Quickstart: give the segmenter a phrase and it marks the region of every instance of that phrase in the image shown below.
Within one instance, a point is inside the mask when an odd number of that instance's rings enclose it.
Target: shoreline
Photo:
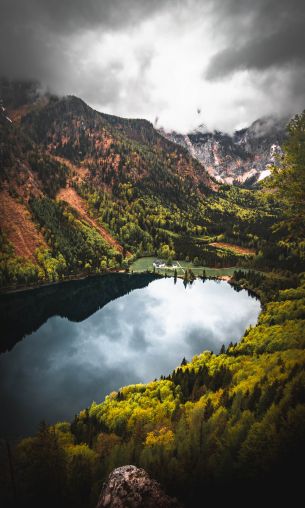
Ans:
[[[16,287],[11,287],[7,286],[0,289],[0,296],[21,292],[25,292],[46,287],[51,286],[62,284],[73,281],[79,281],[94,277],[101,277],[109,274],[122,273],[126,273],[124,269],[121,271],[109,271],[98,274],[82,274],[70,276],[66,277],[66,278],[55,281],[48,281],[31,285],[24,285]]]
[[[52,286],[68,283],[68,282],[79,281],[96,277],[101,277],[112,274],[120,274],[124,273],[131,276],[137,274],[145,273],[162,277],[170,277],[174,278],[174,273],[167,273],[163,274],[159,272],[136,270],[129,271],[121,270],[115,271],[107,271],[102,273],[96,274],[82,274],[70,276],[66,278],[55,281],[48,281],[31,285],[21,285],[16,287],[8,286],[0,289],[0,297],[11,294],[26,292]],[[225,275],[216,275],[206,276],[206,279],[217,280],[222,280],[230,283],[233,276],[229,275]],[[178,275],[177,278],[184,279],[183,275]],[[194,277],[202,279],[202,275],[198,275]]]
[[[57,281],[49,281],[32,285],[26,285],[15,287],[6,287],[0,289],[0,297],[11,294],[26,292],[52,286],[63,284],[70,282],[75,282],[87,279],[98,277],[103,277],[108,275],[125,274],[131,276],[137,274],[149,274],[154,275],[157,277],[164,277],[166,276],[157,272],[149,271],[135,271],[117,270],[115,271],[106,271],[102,273],[90,274],[82,274],[73,276],[69,276],[69,278],[61,279]],[[174,277],[174,275],[165,275],[168,277]]]
[[[133,269],[131,265],[128,271],[122,269],[118,270],[110,270],[100,273],[85,273],[81,272],[78,274],[74,274],[68,275],[59,280],[53,281],[44,281],[31,284],[10,285],[0,288],[0,297],[7,294],[11,294],[29,291],[73,281],[77,281],[84,280],[88,278],[97,277],[118,273],[127,273],[131,275],[138,273],[149,273],[158,275],[162,277],[174,277],[174,268],[168,272],[169,268],[167,266],[164,272],[157,270],[154,271],[149,268],[143,269]],[[251,268],[237,267],[236,266],[219,268],[211,266],[207,266],[203,267],[190,267],[191,270],[212,270],[216,272],[226,270],[251,270]],[[219,273],[221,274],[206,275],[206,279],[216,279],[230,282],[234,274]],[[146,255],[144,258],[138,258],[132,263],[134,264],[139,259],[143,259],[147,257]],[[201,274],[196,275],[195,273],[196,278],[202,278]],[[178,274],[178,278],[183,278],[183,275]],[[183,267],[179,266],[182,270]]]

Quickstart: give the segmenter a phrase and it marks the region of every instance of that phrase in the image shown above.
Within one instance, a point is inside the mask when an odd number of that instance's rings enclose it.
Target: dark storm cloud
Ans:
[[[195,0],[0,0],[0,74],[12,78],[36,79],[56,94],[77,94],[95,108],[110,113],[129,117],[140,116],[152,120],[158,116],[160,126],[186,132],[198,126],[198,105],[202,112],[202,119],[208,127],[231,131],[249,124],[261,116],[277,113],[281,117],[301,111],[304,103],[305,69],[304,32],[305,0]]]
[[[69,56],[65,50],[63,39],[90,31],[98,31],[102,34],[128,27],[136,26],[141,20],[148,18],[157,11],[162,12],[169,3],[177,5],[179,0],[125,0],[0,0],[0,74],[15,77],[35,78],[48,80],[51,74],[70,72]]]
[[[161,9],[166,7],[170,2],[169,0],[67,0],[1,0],[0,4],[1,8],[1,17],[4,27],[8,22],[12,26],[41,26],[56,33],[62,33],[66,34],[72,31],[102,26],[115,29],[131,23],[135,23]],[[179,0],[174,0],[171,4],[177,4]]]
[[[301,0],[292,0],[288,2],[284,0],[229,0],[225,2],[213,1],[213,7],[214,27],[223,32],[226,40],[226,47],[217,52],[210,61],[204,76],[211,80],[225,77],[239,70],[245,69],[263,71],[267,69],[286,66],[295,67],[303,67],[305,62],[305,2]]]

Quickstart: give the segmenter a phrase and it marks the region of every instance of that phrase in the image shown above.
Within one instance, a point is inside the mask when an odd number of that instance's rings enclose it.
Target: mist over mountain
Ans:
[[[147,134],[146,142],[153,138],[156,140],[159,135],[187,150],[192,157],[201,163],[203,170],[197,168],[196,175],[197,179],[204,181],[207,173],[220,183],[253,186],[270,174],[269,165],[277,163],[277,159],[282,153],[281,147],[286,137],[286,129],[290,116],[281,117],[274,114],[257,119],[248,127],[236,131],[232,134],[218,130],[210,131],[205,124],[201,124],[195,129],[187,134],[183,134],[175,130],[169,131],[163,128],[154,128],[147,120],[127,120],[111,115],[96,113],[99,125],[102,118],[123,132],[126,128],[130,137],[140,137],[135,131],[140,128],[142,141],[144,130]],[[32,109],[34,104],[46,107],[49,102],[51,95],[41,89],[41,85],[35,81],[12,81],[2,78],[0,85],[0,97],[2,103],[17,121]],[[77,99],[70,99],[71,108],[76,107]],[[87,110],[95,111],[87,105]],[[61,114],[57,106],[57,114]],[[62,150],[57,146],[56,151]],[[29,122],[29,118],[24,121]]]

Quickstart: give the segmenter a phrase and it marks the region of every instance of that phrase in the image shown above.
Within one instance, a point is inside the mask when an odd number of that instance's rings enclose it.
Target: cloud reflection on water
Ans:
[[[225,282],[217,283],[213,281],[195,281],[192,286],[184,287],[180,279],[175,286],[172,279],[160,279],[113,301],[84,321],[76,323],[60,317],[52,317],[38,330],[16,345],[13,350],[0,356],[0,392],[1,406],[6,417],[5,422],[1,422],[1,435],[33,432],[42,418],[50,422],[73,418],[74,414],[90,404],[92,400],[100,401],[109,392],[129,383],[145,382],[170,372],[180,363],[183,357],[189,358],[207,349],[218,352],[222,344],[239,340],[246,328],[256,322],[260,307],[259,301],[250,297],[246,291],[237,292]]]

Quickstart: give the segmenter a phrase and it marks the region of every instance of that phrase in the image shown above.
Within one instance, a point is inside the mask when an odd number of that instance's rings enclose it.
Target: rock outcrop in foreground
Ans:
[[[176,500],[169,497],[163,492],[159,483],[151,479],[145,470],[136,467],[132,465],[116,468],[109,476],[103,487],[97,507],[98,508],[182,508]]]

